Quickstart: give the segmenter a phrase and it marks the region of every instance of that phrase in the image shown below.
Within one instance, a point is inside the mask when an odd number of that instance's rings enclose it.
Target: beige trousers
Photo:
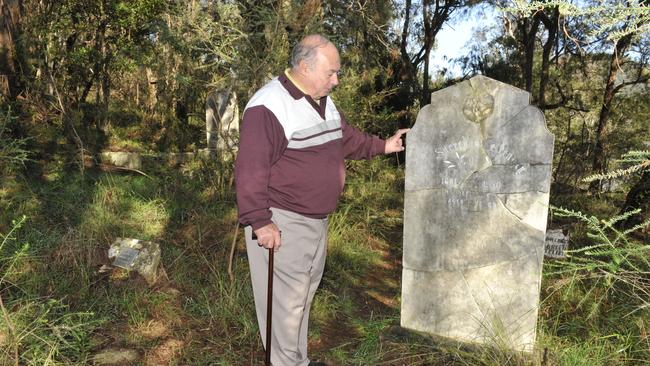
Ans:
[[[281,247],[274,254],[274,269],[271,348],[271,362],[273,366],[305,366],[309,364],[307,353],[308,320],[312,301],[323,274],[327,248],[327,219],[313,219],[285,210],[270,208],[273,214],[272,220],[281,230]],[[264,347],[266,340],[266,315],[268,272],[268,249],[259,246],[257,241],[251,239],[252,229],[248,225],[245,229],[246,243],[258,323]]]

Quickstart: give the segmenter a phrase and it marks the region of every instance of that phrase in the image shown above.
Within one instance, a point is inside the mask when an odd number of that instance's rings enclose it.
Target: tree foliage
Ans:
[[[138,0],[65,1],[3,0],[2,7],[12,20],[1,23],[3,56],[0,72],[11,85],[3,103],[11,106],[19,118],[9,132],[17,139],[29,138],[26,149],[34,150],[36,159],[64,154],[81,166],[101,150],[133,149],[146,151],[160,149],[184,150],[202,147],[204,97],[214,89],[225,88],[239,93],[240,109],[255,90],[287,67],[291,46],[304,35],[320,31],[328,36],[340,47],[343,64],[342,84],[334,94],[353,123],[385,136],[398,127],[412,126],[418,107],[427,103],[432,90],[458,80],[432,80],[429,62],[435,52],[439,32],[453,17],[465,13],[479,1],[380,1],[210,0],[206,1]],[[490,43],[476,43],[465,63],[465,77],[480,73],[531,91],[532,101],[545,111],[550,129],[559,136],[554,175],[559,184],[577,186],[584,175],[606,172],[611,156],[618,156],[630,149],[640,149],[647,138],[640,121],[648,114],[644,92],[650,75],[647,1],[593,1],[574,3],[563,1],[494,1],[482,3],[499,9],[500,26],[492,30]],[[635,116],[624,113],[633,107]]]

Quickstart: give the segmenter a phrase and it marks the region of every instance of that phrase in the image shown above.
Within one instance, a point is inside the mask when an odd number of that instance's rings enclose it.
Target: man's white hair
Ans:
[[[325,36],[318,34],[313,34],[305,37],[293,47],[291,58],[291,65],[293,68],[297,68],[302,60],[309,64],[307,65],[313,66],[316,54],[316,49],[325,46],[331,42]]]

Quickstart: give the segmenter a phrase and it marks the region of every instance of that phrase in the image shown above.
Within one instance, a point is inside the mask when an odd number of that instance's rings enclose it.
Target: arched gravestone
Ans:
[[[239,113],[236,94],[228,90],[217,90],[210,93],[206,99],[206,134],[208,151],[212,154],[217,154],[221,159],[230,160],[234,160],[237,151],[237,147],[239,128]]]
[[[403,270],[401,321],[403,327],[464,341],[486,343],[506,341],[513,349],[530,350],[534,346],[549,195],[554,137],[547,131],[543,114],[534,106],[529,105],[529,93],[483,76],[476,77],[432,94],[431,103],[420,110],[416,123],[409,134],[406,152]]]

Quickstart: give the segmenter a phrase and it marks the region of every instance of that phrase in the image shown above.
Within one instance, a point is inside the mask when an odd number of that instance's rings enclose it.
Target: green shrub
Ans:
[[[29,160],[29,151],[25,150],[26,140],[24,139],[17,139],[9,135],[9,128],[15,119],[10,108],[0,114],[0,175],[2,176],[13,173],[16,168],[23,166],[26,161]]]

